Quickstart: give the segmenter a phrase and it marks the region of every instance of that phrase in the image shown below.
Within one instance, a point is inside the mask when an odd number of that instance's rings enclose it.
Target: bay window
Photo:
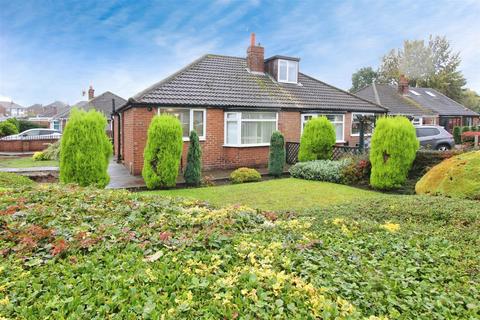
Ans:
[[[332,123],[335,129],[336,137],[336,143],[340,143],[344,142],[344,115],[342,114],[302,114],[302,132],[303,134],[303,129],[308,121],[313,118],[324,116]]]
[[[225,145],[230,146],[269,146],[271,135],[277,128],[277,112],[225,112]]]
[[[188,142],[190,131],[195,130],[198,135],[200,140],[205,140],[206,135],[205,131],[206,123],[206,109],[196,109],[174,108],[161,108],[158,110],[158,114],[169,114],[175,116],[180,122],[182,126],[183,134],[183,140]]]
[[[358,119],[358,116],[367,116],[374,117],[374,113],[352,113],[352,118],[351,135],[354,136],[359,136],[360,132],[360,123]],[[364,130],[364,134],[365,136],[370,135],[372,134],[374,126],[373,122],[369,121],[367,125],[365,126]]]

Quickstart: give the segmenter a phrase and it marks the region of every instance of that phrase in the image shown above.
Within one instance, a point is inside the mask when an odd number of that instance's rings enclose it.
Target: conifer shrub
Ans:
[[[191,131],[189,139],[190,141],[187,158],[187,165],[185,170],[184,177],[186,184],[192,186],[199,186],[202,180],[201,171],[202,166],[201,161],[202,153],[197,133],[195,131]]]
[[[112,146],[110,141],[105,132],[105,128],[107,124],[106,118],[99,112],[95,110],[85,111],[74,108],[64,129],[61,141],[60,168],[60,181],[63,183],[75,183],[84,186],[93,185],[102,188],[108,184],[109,180],[109,176],[107,172],[110,154],[112,154]]]
[[[471,128],[468,126],[463,126],[462,131],[462,133],[471,131]]]
[[[176,185],[176,179],[178,175],[183,145],[182,136],[182,127],[178,119],[173,116],[164,114],[156,116],[152,119],[148,131],[147,143],[144,152],[144,164],[142,172],[147,188],[151,189],[163,187],[172,187]]]
[[[461,144],[461,138],[462,128],[458,126],[455,126],[453,129],[453,135],[455,143],[456,144]]]
[[[269,154],[269,162],[268,164],[269,174],[273,176],[278,177],[282,175],[285,162],[285,156],[286,158],[285,149],[285,142],[282,133],[278,131],[274,131],[272,134],[270,143]]]
[[[257,170],[250,168],[243,167],[238,169],[237,169],[230,174],[230,180],[235,184],[249,182],[256,182],[261,180],[261,176],[259,172]]]
[[[416,137],[415,129],[411,122],[405,117],[398,116],[394,117],[386,117],[380,118],[377,122],[376,129],[371,140],[370,161],[372,166],[370,179],[370,183],[373,188],[387,190],[401,187],[405,182],[409,171],[415,158],[417,150],[419,149],[419,143]]]
[[[333,146],[335,145],[336,139],[335,129],[333,125],[325,116],[314,118],[308,121],[304,129],[301,139],[298,158],[300,162],[315,160],[329,160],[332,158]]]

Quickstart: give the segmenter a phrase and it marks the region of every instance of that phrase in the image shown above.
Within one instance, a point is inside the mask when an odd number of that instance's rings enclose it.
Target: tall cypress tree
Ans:
[[[202,154],[197,133],[195,131],[191,131],[189,139],[190,140],[189,148],[187,158],[187,164],[186,169],[184,175],[185,181],[187,185],[196,186],[200,185],[201,181],[201,160]]]
[[[269,162],[268,164],[269,174],[278,177],[282,175],[285,162],[285,144],[283,135],[278,130],[272,133],[270,145],[269,156]]]

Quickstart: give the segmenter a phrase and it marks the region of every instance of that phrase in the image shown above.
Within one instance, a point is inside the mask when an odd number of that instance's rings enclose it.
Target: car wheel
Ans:
[[[437,150],[440,151],[447,151],[451,149],[451,147],[447,144],[441,144],[437,146]]]

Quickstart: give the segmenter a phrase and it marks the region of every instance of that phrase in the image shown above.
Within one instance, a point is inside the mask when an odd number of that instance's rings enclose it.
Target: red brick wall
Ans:
[[[221,109],[207,109],[206,116],[206,137],[205,141],[200,141],[202,152],[202,164],[204,170],[235,168],[243,166],[254,167],[267,166],[269,147],[224,147],[224,111]],[[122,152],[125,166],[135,175],[140,175],[143,165],[143,153],[146,143],[148,127],[152,118],[157,114],[157,108],[153,108],[150,112],[147,108],[132,108],[123,113],[122,121],[123,125],[122,146]],[[278,116],[278,128],[284,135],[287,142],[296,142],[300,141],[301,129],[301,119],[300,112],[290,111],[280,112]],[[358,141],[358,137],[350,137],[351,119],[351,113],[345,114],[345,138],[351,145],[355,145]],[[182,167],[185,168],[186,164],[189,142],[185,141],[183,145],[182,162]]]
[[[41,140],[0,140],[0,152],[28,152],[41,151],[47,148],[49,144],[54,143],[59,139],[43,139]]]

